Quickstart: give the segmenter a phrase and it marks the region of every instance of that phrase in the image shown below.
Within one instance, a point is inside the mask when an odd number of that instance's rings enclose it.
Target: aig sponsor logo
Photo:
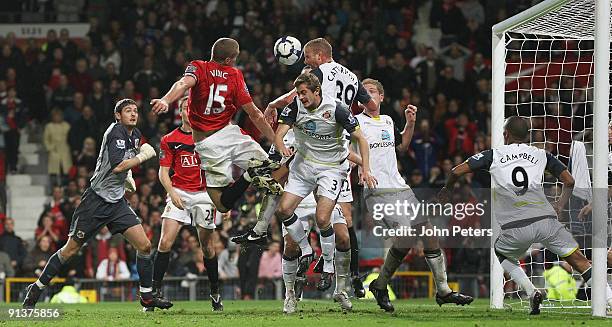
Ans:
[[[181,166],[185,168],[193,167],[197,167],[198,165],[197,159],[195,155],[181,155],[180,160],[181,158]]]

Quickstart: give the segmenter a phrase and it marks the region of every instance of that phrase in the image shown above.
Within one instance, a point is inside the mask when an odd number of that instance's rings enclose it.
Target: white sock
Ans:
[[[298,269],[298,262],[297,258],[288,258],[283,255],[282,258],[282,264],[283,280],[285,285],[286,291],[286,296],[290,292],[294,292],[294,287],[296,278],[296,274]]]
[[[535,286],[533,284],[528,277],[523,269],[516,263],[510,261],[506,259],[501,262],[501,265],[503,268],[511,277],[527,294],[530,298],[536,290]]]
[[[283,222],[287,231],[292,238],[299,246],[302,252],[302,256],[312,254],[313,250],[308,242],[307,234],[304,230],[302,223],[298,219],[297,215],[293,214],[293,216],[287,219]]]
[[[144,293],[148,293],[153,291],[152,287],[150,287],[146,288],[141,286],[140,285],[139,290],[141,294]]]
[[[350,271],[351,256],[350,249],[343,251],[336,249],[334,261],[335,261],[335,268],[336,272],[335,274],[336,284],[336,288],[334,293],[339,293],[347,290],[347,286],[349,285]]]
[[[324,262],[323,271],[329,273],[334,273],[334,261],[335,239],[334,228],[330,224],[328,228],[324,231],[320,231],[321,236],[320,238],[322,255]]]
[[[40,288],[38,289],[42,289],[46,288],[46,284],[45,286],[42,282],[39,281],[41,280],[38,280],[34,283]]]
[[[429,267],[433,274],[434,279],[436,286],[437,293],[442,296],[446,295],[452,292],[452,289],[448,286],[446,269],[445,256],[443,251],[441,249],[434,251],[429,253],[425,253],[427,263]]]
[[[257,222],[253,230],[258,235],[262,235],[267,232],[268,227],[276,209],[277,206],[280,199],[280,195],[276,195],[266,194],[262,202],[263,210],[261,210],[257,218]]]

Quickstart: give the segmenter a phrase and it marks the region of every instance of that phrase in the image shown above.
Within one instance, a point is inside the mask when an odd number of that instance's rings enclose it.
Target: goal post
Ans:
[[[531,144],[551,149],[556,156],[567,164],[570,158],[575,136],[582,135],[581,142],[594,150],[588,154],[592,193],[592,226],[583,238],[589,240],[589,249],[593,263],[591,295],[586,301],[572,301],[570,307],[592,308],[593,316],[606,316],[605,282],[607,284],[606,261],[609,233],[608,200],[607,196],[608,146],[607,128],[610,108],[610,2],[606,0],[546,0],[493,26],[492,37],[492,147],[503,145],[503,121],[507,116],[516,115],[530,118],[532,131],[530,139]],[[518,291],[512,293],[506,292],[503,271],[492,249],[491,254],[491,308],[504,308],[511,297],[518,297],[520,305],[529,306]],[[541,272],[532,271],[530,276],[538,288],[546,284]],[[491,249],[500,229],[495,219],[495,208],[492,206],[493,234]],[[558,302],[548,301],[544,307],[569,307]],[[554,183],[542,181],[551,188]],[[584,136],[591,133],[590,139]]]

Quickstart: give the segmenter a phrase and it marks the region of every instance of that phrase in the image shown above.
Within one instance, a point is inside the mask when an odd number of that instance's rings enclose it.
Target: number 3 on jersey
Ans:
[[[217,114],[223,112],[225,109],[225,97],[219,93],[222,92],[227,92],[228,88],[226,84],[219,84],[215,85],[214,83],[209,86],[209,92],[207,104],[204,113],[206,115],[211,115],[211,107],[213,114]],[[217,107],[212,109],[213,103],[217,103],[220,105]]]

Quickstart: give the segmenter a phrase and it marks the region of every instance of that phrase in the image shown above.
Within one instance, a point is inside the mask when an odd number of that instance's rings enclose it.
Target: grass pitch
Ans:
[[[353,312],[343,313],[335,302],[322,300],[306,300],[299,303],[297,313],[290,315],[282,314],[282,301],[224,301],[225,311],[220,313],[211,312],[210,302],[177,302],[172,309],[165,311],[157,310],[151,314],[142,312],[138,303],[107,303],[72,305],[63,305],[61,318],[53,321],[21,321],[1,320],[0,325],[43,326],[103,326],[107,327],[124,326],[220,326],[224,327],[233,326],[247,327],[266,326],[307,326],[311,327],[332,326],[336,327],[347,326],[445,326],[449,327],[468,326],[472,327],[499,326],[519,327],[530,326],[612,326],[612,320],[592,318],[587,310],[578,311],[574,309],[570,314],[559,310],[544,312],[538,316],[529,316],[525,310],[490,310],[488,300],[477,300],[469,306],[464,307],[447,304],[440,308],[432,299],[416,299],[394,302],[396,313],[389,314],[379,310],[375,302],[368,300],[353,300]],[[6,313],[9,308],[18,308],[16,304],[12,306],[0,305],[1,317],[6,317]],[[51,307],[42,304],[40,308]]]

